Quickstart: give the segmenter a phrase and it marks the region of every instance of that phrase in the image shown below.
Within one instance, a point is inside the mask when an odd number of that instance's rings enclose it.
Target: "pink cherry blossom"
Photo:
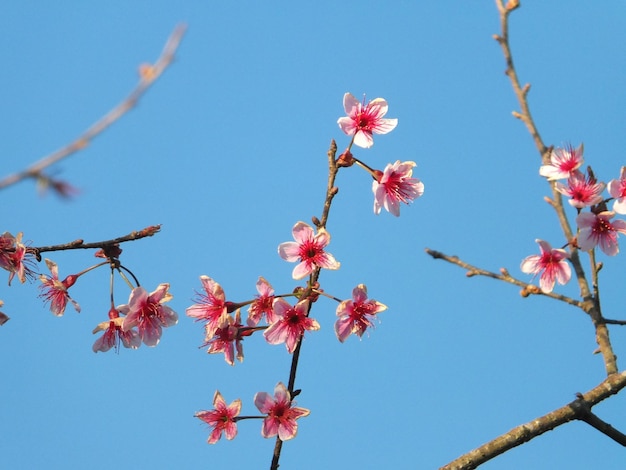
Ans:
[[[259,277],[256,287],[259,294],[249,307],[248,312],[247,325],[251,327],[256,326],[264,315],[266,316],[269,325],[275,321],[273,310],[274,290],[270,284],[263,277]]]
[[[364,148],[370,148],[373,144],[372,133],[385,134],[394,129],[397,125],[398,120],[394,119],[384,118],[388,108],[387,102],[381,98],[376,98],[365,105],[365,99],[362,104],[351,93],[346,93],[343,100],[344,108],[347,115],[338,119],[338,125],[345,134],[354,136],[353,140],[355,145]]]
[[[200,419],[213,428],[207,442],[214,445],[221,437],[224,432],[226,439],[231,440],[237,435],[237,428],[236,421],[241,409],[241,399],[234,400],[230,405],[226,405],[226,403],[220,392],[216,390],[213,401],[214,409],[209,411],[198,411],[194,416]]]
[[[194,318],[198,321],[206,321],[205,329],[208,340],[210,335],[218,328],[221,322],[225,319],[228,312],[224,291],[221,285],[208,276],[202,275],[200,279],[206,294],[197,293],[196,304],[186,309],[186,315]]]
[[[126,316],[122,324],[122,331],[127,332],[137,326],[138,333],[143,343],[147,346],[153,347],[159,343],[162,332],[162,328],[166,328],[174,325],[178,322],[178,315],[169,306],[162,305],[173,297],[168,293],[169,283],[163,283],[158,286],[156,290],[149,294],[143,287],[137,287],[132,290],[129,298],[129,303],[118,307],[118,310]]]
[[[557,182],[555,186],[560,193],[570,197],[568,201],[570,205],[579,209],[597,204],[603,201],[602,193],[605,187],[605,183],[597,183],[595,179],[589,176],[586,177],[582,172],[576,170],[571,173],[568,179],[567,186]]]
[[[318,330],[321,327],[317,321],[307,316],[309,308],[309,301],[305,299],[300,301],[294,306],[292,306],[282,298],[276,298],[273,305],[274,313],[277,320],[268,327],[263,334],[269,344],[278,344],[285,343],[289,353],[293,353],[299,341],[307,330],[312,331]]]
[[[556,148],[551,151],[551,164],[541,166],[539,171],[540,175],[548,178],[548,180],[555,180],[569,178],[569,176],[581,166],[583,162],[583,153],[584,147],[582,143],[576,150],[570,146],[563,148]]]
[[[422,195],[424,191],[424,185],[418,178],[412,178],[413,167],[417,164],[411,161],[401,162],[399,160],[392,164],[388,164],[381,176],[373,181],[372,189],[375,197],[374,204],[374,213],[379,214],[383,206],[389,212],[396,216],[400,216],[400,202],[407,204]]]
[[[615,199],[613,206],[614,211],[620,214],[626,214],[626,166],[621,168],[620,177],[621,178],[612,180],[608,184],[608,191],[611,196]]]
[[[46,302],[50,302],[50,309],[53,314],[61,317],[64,313],[68,300],[71,302],[77,312],[81,312],[80,305],[70,297],[68,290],[78,279],[78,275],[69,275],[61,282],[58,277],[58,267],[56,263],[48,259],[45,259],[46,264],[50,271],[52,276],[41,274],[40,279],[42,284],[38,287],[43,291],[40,295]]]
[[[609,221],[615,216],[615,212],[609,211],[604,211],[597,214],[590,212],[584,212],[578,215],[576,219],[577,226],[579,227],[578,242],[579,248],[583,251],[588,251],[599,245],[601,250],[606,254],[610,256],[616,255],[619,251],[618,240],[618,233],[626,234],[626,221],[622,220]]]
[[[300,221],[295,224],[292,231],[295,242],[285,242],[279,245],[278,250],[279,256],[289,262],[299,262],[292,272],[292,277],[297,280],[305,277],[310,274],[317,268],[322,268],[334,270],[338,269],[340,265],[330,253],[325,252],[324,248],[330,243],[330,234],[322,228],[314,236],[313,229],[307,224]]]
[[[223,352],[225,360],[230,366],[234,365],[235,353],[235,347],[237,351],[236,359],[243,363],[243,348],[241,343],[242,339],[239,333],[240,326],[242,327],[239,310],[238,309],[234,318],[228,314],[221,322],[218,328],[210,334],[203,346],[210,346],[206,353],[213,354]]]
[[[367,298],[367,289],[365,285],[361,284],[353,289],[352,295],[352,299],[342,301],[338,307],[336,313],[339,318],[335,324],[335,332],[340,342],[344,342],[352,332],[361,338],[368,327],[374,327],[373,322],[375,315],[387,309],[387,306],[375,300]]]
[[[114,347],[117,353],[119,350],[120,341],[126,348],[137,349],[141,344],[141,338],[136,330],[132,329],[125,332],[122,330],[123,318],[119,316],[118,310],[112,307],[109,312],[109,320],[101,323],[92,331],[95,334],[100,331],[104,331],[103,335],[98,338],[93,344],[92,349],[95,352],[106,352]]]
[[[281,381],[275,387],[273,399],[267,392],[259,392],[255,395],[254,400],[255,405],[260,412],[268,415],[264,420],[262,428],[262,436],[266,438],[270,438],[277,435],[283,441],[290,440],[296,436],[298,427],[296,420],[310,414],[310,410],[303,408],[292,406],[296,403],[291,401],[290,393]]]
[[[25,283],[26,279],[33,276],[33,271],[31,267],[33,262],[30,255],[22,241],[22,232],[18,233],[15,237],[7,231],[0,236],[0,267],[10,272],[8,284],[10,285],[16,274],[21,283]]]
[[[539,239],[535,240],[539,244],[540,250],[540,254],[526,257],[521,264],[521,269],[524,273],[536,275],[540,273],[540,287],[542,291],[547,293],[552,292],[556,281],[562,285],[566,284],[571,278],[571,269],[566,260],[570,255],[563,249],[553,249],[549,243]]]

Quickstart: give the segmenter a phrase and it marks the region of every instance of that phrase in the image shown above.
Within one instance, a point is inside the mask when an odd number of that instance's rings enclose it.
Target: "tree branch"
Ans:
[[[154,64],[140,67],[140,80],[133,91],[119,104],[97,121],[75,140],[67,145],[40,160],[24,170],[0,180],[0,190],[27,178],[37,178],[42,177],[42,171],[53,164],[67,157],[84,148],[96,137],[136,105],[138,101],[147,90],[173,61],[175,53],[186,29],[186,25],[182,24],[176,27],[168,39],[160,56]]]

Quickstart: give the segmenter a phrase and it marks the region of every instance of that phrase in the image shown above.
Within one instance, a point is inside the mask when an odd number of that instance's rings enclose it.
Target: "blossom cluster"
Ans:
[[[580,169],[583,164],[583,144],[577,148],[569,147],[554,149],[551,153],[550,162],[540,167],[539,173],[553,183],[556,191],[569,198],[568,203],[577,210],[576,222],[577,234],[575,240],[568,240],[562,248],[553,249],[548,242],[537,239],[540,249],[540,254],[526,257],[521,264],[522,272],[540,276],[540,287],[543,292],[551,293],[556,283],[565,284],[571,279],[571,269],[567,261],[571,255],[565,248],[589,251],[599,247],[607,256],[614,256],[619,253],[618,238],[619,233],[626,234],[626,221],[621,219],[612,220],[616,214],[626,214],[626,167],[622,167],[619,178],[613,179],[607,184],[598,181],[589,167],[585,175]],[[612,210],[608,210],[607,204],[613,200]],[[602,193],[608,189],[609,197],[605,198]]]

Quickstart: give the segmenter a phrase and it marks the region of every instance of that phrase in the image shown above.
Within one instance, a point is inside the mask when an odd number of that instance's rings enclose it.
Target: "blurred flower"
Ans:
[[[10,318],[5,314],[2,312],[0,312],[0,326],[7,322]],[[1,299],[0,302],[0,307],[3,307],[4,303]]]
[[[576,221],[579,231],[577,242],[579,247],[583,251],[589,251],[599,244],[602,251],[609,256],[615,256],[619,251],[618,240],[618,232],[626,235],[626,221],[622,220],[609,221],[615,216],[615,212],[609,211],[604,211],[597,214],[590,212],[585,212],[578,215]]]
[[[81,311],[79,304],[69,296],[68,289],[73,286],[78,278],[78,275],[68,275],[63,281],[59,281],[58,274],[58,267],[56,263],[48,259],[45,259],[46,264],[53,276],[49,276],[42,274],[40,277],[41,285],[39,286],[43,291],[40,295],[46,302],[50,302],[50,309],[53,314],[61,317],[64,313],[68,300],[71,302],[77,312]]]
[[[575,170],[570,175],[567,182],[567,186],[558,182],[555,184],[556,190],[562,194],[571,197],[568,201],[570,205],[579,209],[600,203],[603,200],[602,193],[605,187],[605,183],[597,183],[595,179],[589,175],[586,177],[582,172]]]
[[[540,175],[548,178],[548,180],[554,180],[567,178],[583,164],[583,153],[584,147],[582,143],[576,150],[570,146],[563,148],[557,148],[552,150],[551,155],[551,163],[547,165],[542,165],[539,171]]]
[[[620,177],[621,178],[612,180],[608,184],[608,191],[611,196],[615,199],[613,206],[614,211],[620,214],[626,214],[626,166],[621,168]]]
[[[26,247],[22,242],[23,233],[19,232],[15,238],[10,232],[5,232],[0,237],[0,267],[10,272],[8,284],[10,285],[12,280],[16,274],[21,283],[25,282],[26,278],[34,276],[31,268],[32,262],[31,255],[27,252]]]
[[[159,343],[162,332],[162,328],[166,328],[174,325],[178,322],[178,315],[169,306],[162,305],[173,297],[168,293],[169,283],[163,283],[158,286],[156,290],[149,294],[143,287],[137,287],[132,290],[130,295],[128,304],[122,305],[117,308],[121,313],[126,315],[122,324],[122,328],[123,332],[127,332],[137,326],[139,336],[144,344],[151,347],[155,346]]]
[[[300,301],[294,306],[292,306],[282,298],[275,298],[273,306],[277,320],[268,327],[264,333],[267,342],[271,344],[278,344],[285,343],[289,353],[293,353],[298,342],[306,331],[314,331],[320,328],[319,323],[314,319],[307,317],[309,306],[309,301],[305,299]]]
[[[387,102],[381,98],[377,98],[371,101],[366,105],[364,100],[362,104],[351,93],[345,93],[343,101],[344,108],[347,115],[338,119],[338,125],[345,134],[350,135],[354,135],[354,144],[363,148],[370,148],[373,144],[372,133],[385,134],[394,129],[397,125],[398,119],[383,118],[387,112],[388,108]]]
[[[137,331],[133,329],[126,331],[122,331],[123,318],[119,316],[118,310],[112,307],[109,312],[109,320],[104,322],[99,323],[93,331],[93,335],[100,331],[104,331],[103,335],[98,338],[92,346],[92,350],[97,353],[98,351],[105,352],[114,347],[117,353],[119,350],[120,340],[125,348],[137,349],[141,344],[141,339]]]
[[[263,277],[259,277],[256,286],[259,296],[253,301],[248,310],[247,325],[251,327],[256,326],[265,314],[268,324],[270,324],[276,320],[273,312],[274,290],[270,284]]]
[[[344,342],[349,335],[353,333],[361,337],[368,327],[374,327],[372,322],[377,314],[387,309],[387,306],[375,300],[367,298],[367,289],[364,284],[360,284],[352,291],[352,299],[342,301],[338,306],[336,313],[339,318],[335,324],[335,332],[340,342]]]
[[[206,322],[205,328],[207,341],[227,315],[227,306],[225,300],[225,295],[222,286],[207,275],[201,275],[200,279],[206,294],[197,293],[196,298],[196,304],[186,309],[186,315],[196,319],[196,321],[202,320]]]
[[[266,438],[270,438],[277,435],[283,441],[290,440],[296,436],[298,427],[296,420],[310,414],[310,410],[298,407],[294,407],[289,392],[283,383],[279,382],[276,386],[274,392],[274,399],[267,392],[259,392],[255,395],[254,400],[255,405],[260,412],[268,415],[264,420],[262,428],[262,436]]]
[[[234,353],[236,346],[237,354],[236,359],[243,363],[243,348],[241,343],[242,339],[239,333],[239,328],[242,327],[239,310],[238,309],[234,318],[228,314],[221,322],[219,326],[206,340],[203,346],[209,346],[207,353],[212,354],[224,352],[225,361],[232,366],[235,358]]]
[[[322,228],[314,236],[313,229],[307,224],[300,221],[294,225],[292,232],[295,242],[284,242],[279,245],[278,250],[279,256],[289,262],[301,262],[293,269],[292,276],[295,279],[301,279],[312,273],[317,267],[335,270],[341,266],[330,253],[325,253],[324,248],[330,243],[330,234]]]
[[[194,416],[200,419],[209,425],[214,427],[207,441],[210,444],[215,444],[221,437],[224,431],[227,440],[232,440],[237,434],[236,418],[239,414],[241,410],[241,399],[234,400],[230,405],[227,405],[220,392],[216,390],[213,401],[214,409],[209,411],[198,411]]]
[[[388,212],[396,216],[400,216],[400,202],[407,204],[422,195],[424,191],[424,185],[418,178],[412,178],[412,170],[417,164],[411,161],[401,162],[399,160],[392,164],[388,164],[383,172],[373,183],[372,188],[375,197],[374,204],[374,213],[379,214],[383,205]]]
[[[570,256],[564,249],[553,249],[549,243],[539,239],[535,240],[539,245],[541,254],[537,255],[532,255],[527,257],[522,261],[521,266],[522,272],[535,275],[541,272],[540,281],[540,287],[542,291],[547,293],[552,292],[556,281],[563,285],[567,283],[571,277],[571,269],[566,260]]]

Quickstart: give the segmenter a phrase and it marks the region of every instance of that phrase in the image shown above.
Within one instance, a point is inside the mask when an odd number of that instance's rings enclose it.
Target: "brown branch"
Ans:
[[[494,35],[494,39],[500,44],[506,64],[505,72],[509,79],[520,106],[521,112],[515,112],[514,116],[520,119],[525,124],[535,143],[543,164],[548,163],[550,159],[550,150],[542,140],[532,117],[527,99],[527,95],[530,89],[530,84],[521,86],[514,64],[509,42],[508,23],[509,14],[520,6],[519,1],[511,0],[504,5],[502,0],[495,0],[500,16],[501,31],[499,35]],[[607,375],[617,373],[618,369],[615,356],[610,341],[608,329],[602,315],[599,304],[599,299],[592,294],[581,263],[578,250],[572,246],[570,254],[570,259],[575,271],[581,295],[589,315],[593,322],[596,334],[596,341],[602,354]],[[556,189],[555,185],[550,182],[553,198],[550,202],[556,213],[566,240],[571,241],[574,236],[564,209],[561,195]]]
[[[626,371],[618,374],[611,375],[595,388],[583,395],[579,394],[576,400],[543,416],[515,428],[478,448],[443,466],[440,470],[466,470],[473,469],[503,453],[529,441],[540,435],[572,420],[592,421],[602,428],[601,420],[596,421],[590,418],[588,410],[610,396],[616,394],[626,386]],[[613,439],[619,438],[618,431],[611,433],[605,426],[602,432],[608,435]]]
[[[482,269],[467,263],[461,260],[456,256],[450,256],[426,247],[425,252],[435,259],[441,259],[468,270],[466,276],[470,277],[476,275],[488,277],[499,280],[522,287],[522,295],[526,296],[530,294],[541,295],[555,299],[580,308],[586,311],[584,303],[566,296],[549,292],[549,293],[541,291],[537,286],[524,282],[511,276],[506,269],[502,269],[500,274]]]
[[[81,239],[76,240],[65,244],[54,245],[39,247],[28,247],[27,251],[35,256],[39,262],[41,259],[41,253],[46,252],[79,249],[87,249],[104,248],[125,242],[132,241],[152,236],[160,231],[161,225],[156,225],[154,226],[150,226],[138,231],[134,231],[124,236],[118,237],[114,239],[98,242],[86,243]]]
[[[40,160],[24,170],[0,180],[0,190],[27,178],[36,178],[41,176],[44,169],[84,148],[96,137],[136,105],[138,101],[147,90],[173,61],[175,53],[186,29],[186,25],[182,24],[176,27],[168,39],[160,56],[154,64],[140,67],[140,80],[132,92],[119,104],[97,121],[74,141]]]

